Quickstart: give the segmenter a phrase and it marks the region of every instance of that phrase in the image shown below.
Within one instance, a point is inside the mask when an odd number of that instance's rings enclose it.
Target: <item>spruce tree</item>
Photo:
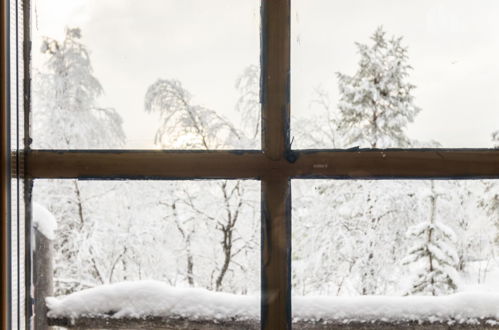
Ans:
[[[338,128],[344,139],[344,147],[350,147],[355,146],[377,148],[392,147],[406,147],[411,143],[403,131],[408,123],[412,122],[420,109],[413,104],[414,98],[412,94],[415,86],[406,81],[411,67],[408,63],[407,47],[402,46],[402,37],[387,39],[385,33],[380,26],[371,37],[373,45],[369,46],[365,44],[356,43],[360,57],[359,66],[357,72],[351,76],[337,72],[340,100],[338,104],[340,115],[338,123]]]
[[[340,99],[338,105],[339,114],[332,117],[338,134],[335,138],[338,147],[366,147],[371,148],[406,147],[410,145],[410,141],[405,132],[407,124],[413,121],[420,109],[413,104],[414,98],[412,93],[415,86],[407,82],[408,75],[411,68],[408,63],[407,48],[403,46],[401,37],[388,39],[380,26],[371,37],[372,45],[356,43],[360,58],[356,72],[352,76],[337,72]],[[399,201],[403,195],[399,187],[383,194],[377,194],[371,189],[378,185],[370,181],[363,181],[355,185],[339,183],[333,188],[337,196],[341,191],[360,197],[346,201],[353,209],[360,205],[365,206],[364,210],[357,215],[366,233],[361,243],[361,250],[353,268],[358,270],[361,275],[358,292],[363,295],[379,294],[385,290],[380,283],[381,274],[387,267],[387,255],[391,262],[397,254],[396,248],[390,245],[401,237],[410,220],[389,206],[383,211],[378,211],[383,199],[388,197]],[[400,217],[397,221],[398,227],[388,226],[385,217]],[[385,228],[394,234],[394,241],[386,242]]]
[[[459,280],[457,269],[459,261],[455,246],[456,239],[456,235],[452,229],[440,221],[437,215],[437,200],[439,196],[435,191],[433,182],[431,183],[430,206],[430,215],[428,221],[420,223],[410,227],[407,233],[408,237],[414,240],[415,244],[409,251],[409,255],[404,259],[403,264],[416,266],[416,275],[411,287],[406,294],[424,294],[433,296],[452,293],[457,290],[457,284]]]

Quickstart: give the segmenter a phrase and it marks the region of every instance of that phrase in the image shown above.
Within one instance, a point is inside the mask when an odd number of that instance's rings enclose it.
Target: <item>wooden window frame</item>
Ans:
[[[9,184],[11,176],[10,161],[10,118],[8,109],[9,105],[9,90],[8,83],[9,79],[8,70],[8,27],[7,18],[8,12],[7,1],[3,0],[0,4],[0,44],[1,48],[0,57],[0,78],[1,88],[0,92],[1,102],[0,125],[1,166],[0,169],[0,222],[0,258],[1,262],[0,273],[1,288],[0,286],[1,310],[0,328],[7,329],[10,324],[10,306],[11,302],[10,285],[10,237],[9,233],[10,213],[10,186]]]
[[[290,0],[261,0],[261,64],[262,150],[201,151],[99,150],[32,150],[26,143],[24,153],[26,167],[24,173],[17,173],[27,181],[45,178],[76,179],[256,179],[261,181],[262,250],[261,255],[261,318],[262,330],[291,329],[291,178],[360,179],[499,179],[499,150],[493,149],[382,149],[292,150],[289,137],[290,121]],[[9,138],[8,84],[2,83],[2,243],[8,242],[8,186],[10,177],[8,165],[16,155],[10,153]],[[2,23],[2,82],[7,81],[7,60],[8,28],[7,23]],[[25,69],[25,98],[29,115],[29,71]],[[29,1],[24,1],[24,27],[29,29]],[[2,0],[2,20],[7,17],[7,0]],[[9,304],[8,291],[2,290],[3,307]],[[9,270],[7,259],[2,259],[2,274]],[[8,246],[2,244],[2,256],[7,256]],[[29,69],[29,55],[24,58],[24,67]],[[2,277],[2,289],[6,288],[7,279]],[[7,311],[2,310],[2,321],[6,320]]]

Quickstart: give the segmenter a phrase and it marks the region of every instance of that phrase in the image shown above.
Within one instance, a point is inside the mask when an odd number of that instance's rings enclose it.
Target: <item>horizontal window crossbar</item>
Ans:
[[[300,150],[289,152],[279,160],[272,160],[259,151],[236,150],[218,151],[140,151],[136,150],[118,151],[87,150],[83,151],[35,150],[27,153],[29,167],[26,173],[30,178],[91,179],[257,179],[267,176],[278,176],[294,178],[371,179],[490,179],[499,178],[499,149],[367,149],[365,150]]]

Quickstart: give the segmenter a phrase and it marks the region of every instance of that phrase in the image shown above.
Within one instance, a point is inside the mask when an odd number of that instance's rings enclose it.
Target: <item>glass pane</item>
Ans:
[[[38,148],[81,149],[89,148],[164,149],[260,149],[259,120],[260,115],[259,92],[259,30],[260,20],[258,0],[217,0],[208,2],[203,0],[150,0],[143,2],[128,0],[82,1],[44,0],[33,2],[33,147]]]
[[[195,320],[205,322],[258,322],[260,313],[260,236],[259,183],[255,181],[86,181],[63,180],[36,180],[33,192],[34,225],[37,239],[42,236],[51,240],[53,245],[52,257],[44,259],[53,262],[53,298],[48,298],[49,316],[62,318],[87,316],[92,317],[112,316],[122,318],[164,317],[172,322],[180,317],[187,322]],[[44,257],[36,244],[34,264],[38,264]],[[37,276],[44,276],[39,270]]]
[[[499,99],[493,91],[499,84],[499,66],[495,65],[499,54],[499,20],[499,2],[492,0],[395,1],[389,0],[341,0],[337,1],[319,0],[292,0],[292,36],[291,97],[293,106],[292,131],[295,148],[349,148],[358,146],[362,148],[412,147],[493,147],[492,133],[499,131]]]
[[[430,180],[413,181],[403,180],[382,181],[336,180],[293,180],[293,245],[292,268],[293,311],[295,319],[329,322],[372,321],[447,321],[451,320],[467,322],[497,317],[496,311],[499,301],[499,265],[497,255],[499,247],[499,180],[472,181]]]

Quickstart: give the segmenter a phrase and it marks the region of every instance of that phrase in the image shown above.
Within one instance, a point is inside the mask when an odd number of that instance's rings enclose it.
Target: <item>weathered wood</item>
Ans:
[[[290,0],[273,0],[271,1],[262,1],[261,16],[262,33],[261,38],[261,92],[262,114],[262,148],[267,156],[273,160],[280,160],[284,155],[285,151],[289,149],[289,123],[290,107],[289,103],[290,91]]]
[[[32,247],[32,199],[33,179],[28,176],[24,175],[26,170],[29,166],[26,155],[31,149],[32,136],[31,135],[31,87],[31,61],[32,55],[31,48],[32,44],[31,35],[31,6],[32,0],[19,0],[17,5],[20,11],[17,18],[18,30],[23,32],[17,32],[18,43],[22,41],[22,50],[17,56],[20,63],[17,69],[20,82],[18,82],[18,99],[19,107],[17,115],[19,120],[18,127],[23,131],[18,131],[18,147],[22,153],[22,159],[18,161],[18,172],[23,175],[22,186],[23,184],[22,195],[18,196],[21,201],[20,206],[24,208],[24,242],[19,242],[24,244],[24,260],[19,260],[24,262],[24,301],[20,301],[20,306],[24,305],[24,322],[26,330],[31,328],[33,316],[32,300],[36,299],[33,295],[33,283],[36,283],[37,279],[33,279],[33,273],[34,263],[32,259],[32,250],[37,247]],[[47,294],[52,294],[52,290],[50,286],[50,291],[44,292],[40,298],[44,306],[44,299]],[[52,278],[47,278],[48,281],[52,282]],[[20,113],[22,104],[22,114]],[[49,263],[51,266],[52,260]]]
[[[29,165],[28,174],[31,178],[111,178],[136,179],[161,178],[183,179],[206,178],[228,179],[237,178],[244,179],[255,178],[261,173],[266,161],[262,153],[253,151],[158,151],[111,151],[107,152],[93,151],[30,151],[27,157]]]
[[[289,167],[286,158],[290,149],[289,135],[290,115],[289,97],[290,93],[290,0],[274,0],[270,1],[262,1],[261,16],[262,27],[261,44],[261,92],[262,114],[262,150],[268,161],[258,176],[262,179],[261,186],[262,238],[261,285],[261,328],[267,330],[283,330],[291,329],[291,209]]]
[[[262,250],[261,291],[262,306],[261,313],[262,325],[263,329],[291,329],[291,323],[291,199],[290,178],[277,174],[264,177],[261,183],[262,196],[261,200],[262,224]]]
[[[34,312],[35,328],[37,330],[44,330],[48,329],[47,312],[48,311],[45,302],[45,298],[53,295],[53,275],[52,242],[39,231],[35,229],[35,247],[33,255],[34,263],[34,278],[35,300]]]
[[[107,318],[92,318],[84,317],[71,320],[66,318],[49,318],[49,325],[65,327],[71,329],[91,330],[110,329],[165,329],[216,330],[220,329],[233,330],[251,330],[260,328],[260,322],[251,320],[243,321],[223,321],[217,322],[206,320],[198,320],[176,319],[156,317],[149,317],[144,319],[128,318],[121,319]],[[294,329],[307,330],[393,330],[397,329],[418,330],[462,330],[499,329],[499,325],[493,325],[487,322],[492,320],[481,320],[473,324],[446,323],[414,322],[398,322],[392,323],[379,321],[367,323],[353,322],[347,323],[299,321],[292,324]]]
[[[29,165],[29,178],[104,178],[140,179],[149,178],[192,179],[215,179],[220,178],[235,179],[240,178],[245,179],[260,178],[274,171],[293,178],[374,178],[387,179],[410,178],[444,178],[455,179],[478,178],[499,178],[499,149],[451,149],[401,150],[382,149],[353,151],[343,150],[297,150],[292,153],[292,157],[296,157],[294,164],[285,159],[275,161],[258,151],[191,151],[187,152],[177,151],[111,151],[107,152],[97,151],[30,151],[27,156]]]
[[[339,151],[333,150],[305,150],[296,152],[297,160],[291,175],[296,178],[378,178],[382,179],[421,178],[461,179],[472,178],[499,178],[499,149],[409,149],[405,150],[387,149],[377,150]]]
[[[96,318],[84,317],[71,320],[66,318],[49,318],[49,325],[54,326],[60,326],[72,329],[90,330],[107,329],[161,329],[174,330],[178,329],[201,330],[237,329],[238,330],[255,330],[260,328],[260,322],[255,320],[245,321],[225,321],[197,320],[189,320],[181,318],[166,318],[158,317],[136,318]]]
[[[342,323],[318,323],[301,321],[293,324],[293,329],[308,330],[393,330],[397,329],[418,330],[468,330],[493,329],[499,329],[499,324],[495,325],[486,322],[490,320],[481,320],[476,322],[476,324],[459,324],[456,322],[441,323],[443,322],[413,322],[415,321],[407,322],[386,322],[378,321],[367,323],[358,322]]]

